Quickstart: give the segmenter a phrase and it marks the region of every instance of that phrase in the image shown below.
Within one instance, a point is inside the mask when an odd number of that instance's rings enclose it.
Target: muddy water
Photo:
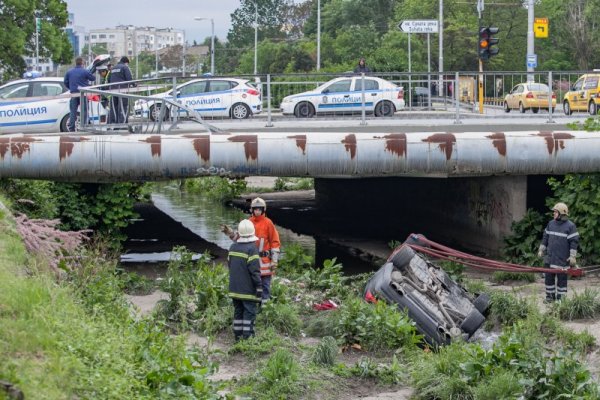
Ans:
[[[182,192],[176,184],[164,184],[156,187],[151,196],[154,207],[141,205],[138,211],[142,216],[125,232],[129,238],[124,245],[124,253],[121,257],[121,263],[126,269],[139,272],[150,277],[160,276],[164,273],[165,265],[171,257],[171,249],[175,246],[183,245],[198,256],[208,251],[216,262],[226,262],[226,251],[231,244],[230,239],[220,231],[220,225],[225,224],[236,227],[240,220],[249,217],[244,211],[207,198],[201,194]],[[302,227],[303,234],[297,234],[295,222],[301,223],[306,206],[296,206],[292,204],[285,207],[287,213],[297,213],[298,218],[285,218],[286,226],[276,225],[279,232],[283,250],[292,243],[299,245],[314,259],[317,266],[321,266],[325,259],[336,258],[344,267],[345,273],[351,274],[375,270],[379,265],[367,259],[350,247],[319,236],[320,227],[314,223],[311,232],[306,232],[306,226]]]

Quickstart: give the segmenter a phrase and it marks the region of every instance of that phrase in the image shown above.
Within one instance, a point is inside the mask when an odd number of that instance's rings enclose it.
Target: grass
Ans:
[[[495,271],[492,277],[492,281],[499,283],[518,281],[521,282],[531,283],[535,282],[536,278],[534,273],[513,272],[501,271]]]
[[[600,315],[600,293],[598,290],[586,288],[583,292],[575,292],[572,296],[562,300],[557,305],[559,315],[561,319],[565,320],[586,319],[595,318]]]

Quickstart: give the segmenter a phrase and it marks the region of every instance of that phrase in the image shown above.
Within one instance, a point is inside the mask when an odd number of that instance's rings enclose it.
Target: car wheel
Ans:
[[[551,109],[551,113],[554,114],[555,113],[555,109],[553,106]]]
[[[395,107],[394,106],[391,102],[387,101],[383,101],[379,103],[378,103],[374,110],[375,116],[380,117],[391,116],[393,115],[395,111]]]
[[[159,119],[160,113],[162,106],[161,104],[155,104],[149,107],[149,114],[150,118],[152,121],[156,121]],[[163,121],[166,121],[169,117],[169,110],[168,106],[165,110],[165,113],[163,117]]]
[[[68,132],[68,129],[69,113],[62,118],[60,125],[60,131],[63,132]]]
[[[520,113],[525,113],[526,110],[522,102],[520,102],[519,105],[519,109]]]
[[[485,322],[485,318],[478,309],[473,309],[466,317],[460,326],[461,330],[466,333],[470,336]]]
[[[531,111],[535,114],[537,114],[539,112],[539,108],[532,108]]]
[[[473,302],[473,304],[478,311],[483,314],[486,312],[489,307],[490,301],[490,296],[485,293],[481,293]]]
[[[251,110],[250,109],[246,104],[242,103],[237,103],[232,106],[231,111],[231,117],[234,119],[244,119],[248,118],[251,114]]]
[[[594,101],[591,101],[589,104],[588,110],[590,114],[590,115],[595,116],[598,112],[598,108]]]
[[[315,112],[314,108],[311,103],[307,102],[301,102],[296,106],[294,114],[298,118],[309,118],[313,116]]]
[[[511,110],[507,102],[504,102],[504,109],[505,113],[509,113]]]
[[[563,104],[563,108],[565,115],[571,115],[572,113],[572,111],[570,105],[568,101],[565,101]]]
[[[392,255],[390,260],[394,266],[400,270],[404,270],[405,266],[408,265],[415,255],[415,252],[408,246],[402,246]]]

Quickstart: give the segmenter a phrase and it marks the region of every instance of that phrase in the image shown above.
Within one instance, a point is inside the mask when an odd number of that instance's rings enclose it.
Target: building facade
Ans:
[[[114,28],[96,29],[92,29],[88,34],[88,41],[92,47],[97,46],[103,46],[112,57],[120,57],[124,55],[130,56],[134,56],[138,55],[142,52],[155,51],[171,46],[178,45],[183,45],[185,41],[184,32],[173,28],[137,27],[130,25],[121,25]]]

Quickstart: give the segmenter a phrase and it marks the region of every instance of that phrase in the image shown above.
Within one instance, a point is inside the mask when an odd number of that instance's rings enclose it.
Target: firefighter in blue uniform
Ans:
[[[258,250],[254,242],[259,239],[255,236],[255,229],[253,223],[248,220],[242,220],[238,226],[239,239],[231,245],[228,255],[229,275],[229,295],[232,299],[234,308],[233,330],[236,341],[254,336],[254,322],[256,318],[258,304],[262,297],[262,286]]]
[[[577,263],[576,259],[579,240],[579,236],[575,224],[569,220],[568,215],[569,214],[567,205],[563,203],[557,203],[553,208],[553,219],[548,224],[544,232],[542,242],[539,247],[538,254],[539,257],[544,257],[544,267],[560,270],[565,270],[569,267],[575,267]],[[545,280],[546,302],[552,302],[556,300],[560,300],[567,294],[567,273],[545,273]]]

